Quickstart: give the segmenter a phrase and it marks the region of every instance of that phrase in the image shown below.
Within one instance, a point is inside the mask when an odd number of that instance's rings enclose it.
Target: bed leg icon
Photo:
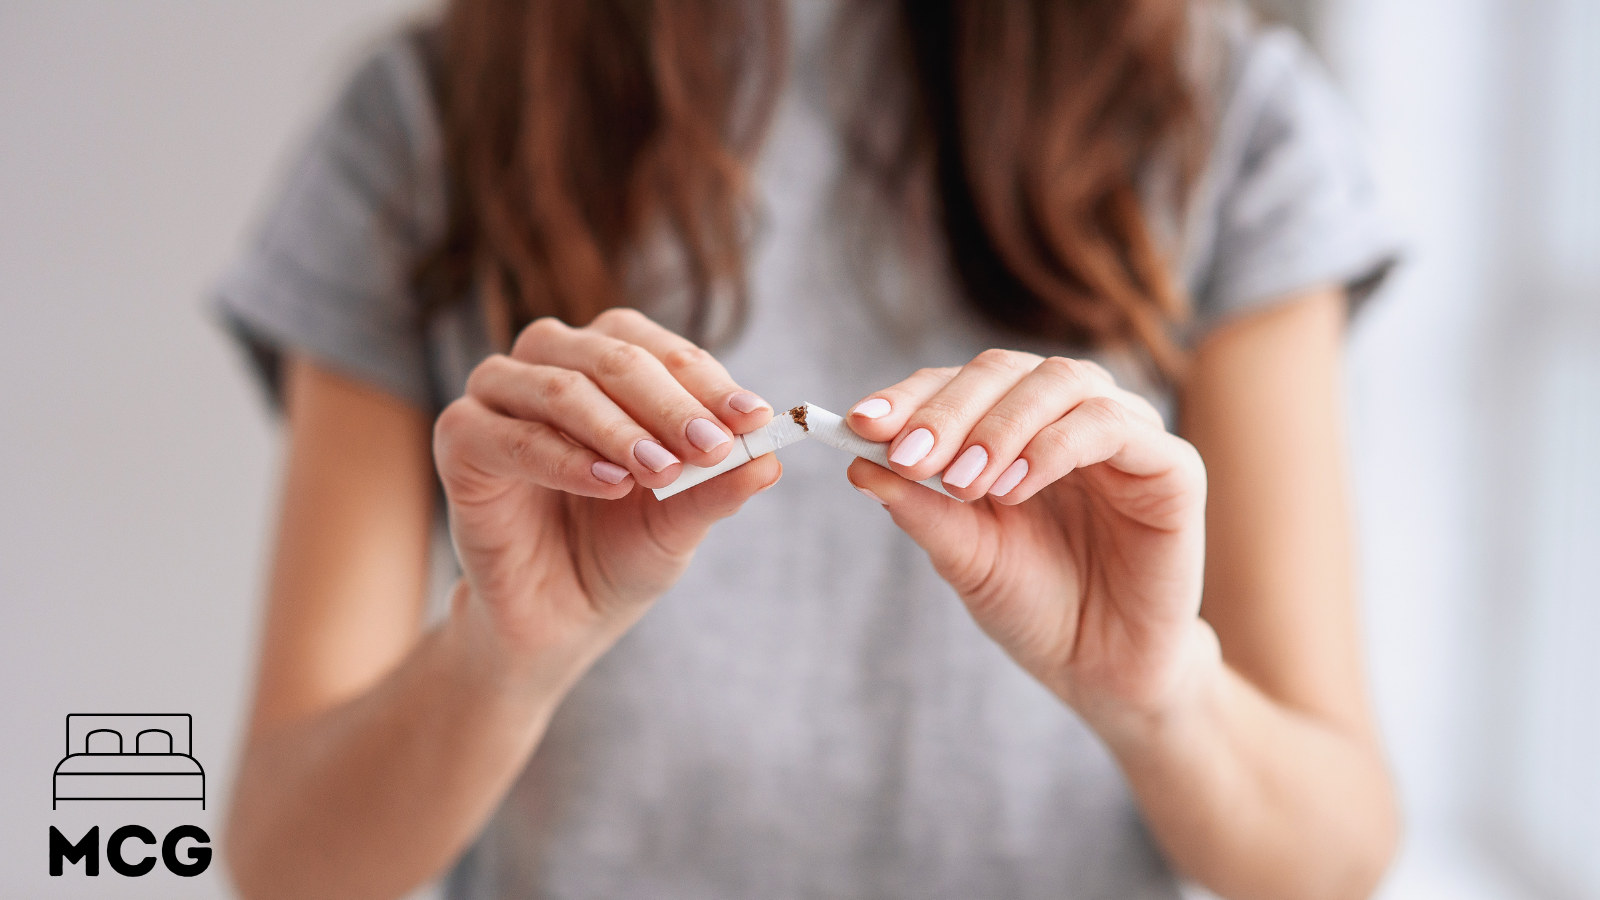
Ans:
[[[53,778],[52,809],[64,801],[161,800],[198,801],[205,808],[205,775],[202,767],[192,754],[192,720],[189,714],[71,714],[66,717],[66,755],[56,766]]]

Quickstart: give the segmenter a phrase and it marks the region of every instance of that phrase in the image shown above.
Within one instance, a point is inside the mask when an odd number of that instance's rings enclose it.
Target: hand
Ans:
[[[1107,371],[1091,362],[990,349],[961,368],[923,370],[856,405],[847,419],[854,431],[871,440],[891,441],[891,472],[862,459],[851,464],[849,480],[885,505],[897,524],[925,549],[939,574],[955,588],[979,625],[1025,669],[1097,726],[1117,716],[1157,714],[1177,703],[1190,666],[1216,655],[1215,635],[1198,619],[1204,551],[1205,471],[1194,447],[1166,431],[1156,410],[1146,400],[1117,386]],[[968,502],[962,504],[912,483],[941,473],[949,493]]]
[[[631,310],[613,308],[580,329],[546,317],[521,332],[510,355],[491,356],[472,372],[464,395],[444,410],[436,424],[433,451],[446,496],[452,538],[465,575],[455,610],[485,624],[492,654],[526,679],[529,665],[561,681],[568,681],[618,637],[681,573],[710,526],[780,477],[775,456],[763,457],[671,499],[659,502],[646,489],[670,484],[686,462],[708,467],[728,455],[732,438],[769,422],[771,406],[739,386],[709,354]]]

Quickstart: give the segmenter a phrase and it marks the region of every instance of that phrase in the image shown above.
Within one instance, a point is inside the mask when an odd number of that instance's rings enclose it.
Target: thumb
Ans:
[[[987,511],[980,502],[964,503],[905,478],[868,460],[856,458],[847,471],[847,477],[855,487],[882,503],[897,525],[926,551],[936,571],[960,593],[967,594],[980,583],[994,560],[994,529],[984,527]]]
[[[689,552],[701,541],[715,522],[736,513],[749,498],[771,487],[781,476],[782,468],[775,454],[767,454],[721,474],[668,499],[658,501],[648,497],[642,498],[656,526],[653,530],[656,539],[676,552]]]

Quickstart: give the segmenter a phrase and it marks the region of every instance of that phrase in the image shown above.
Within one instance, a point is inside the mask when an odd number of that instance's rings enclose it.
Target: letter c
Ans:
[[[156,838],[150,830],[140,825],[126,825],[115,830],[108,839],[106,850],[107,861],[113,870],[122,875],[132,877],[143,876],[153,869],[156,861],[154,855],[148,856],[134,863],[126,862],[122,855],[122,845],[128,838],[133,837],[148,845],[156,845]]]

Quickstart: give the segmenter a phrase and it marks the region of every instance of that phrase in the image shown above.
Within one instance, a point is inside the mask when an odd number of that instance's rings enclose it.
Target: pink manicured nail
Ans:
[[[870,398],[859,403],[851,409],[850,414],[869,419],[877,419],[891,412],[891,405],[887,400],[880,398]]]
[[[973,445],[961,454],[953,464],[948,467],[942,478],[943,484],[949,487],[962,488],[969,486],[978,475],[982,473],[988,462],[987,451],[980,445]]]
[[[892,463],[903,466],[913,466],[925,458],[934,445],[934,437],[927,428],[918,428],[909,434],[903,439],[890,457]]]
[[[770,408],[770,405],[759,396],[747,391],[738,391],[731,395],[727,401],[730,408],[740,413],[746,414],[751,413],[763,408]]]
[[[857,486],[856,489],[862,494],[881,505],[886,505],[884,501],[881,498],[871,491],[864,487]]]
[[[675,456],[659,444],[651,440],[641,439],[633,446],[633,454],[640,463],[655,472],[659,472],[679,462]]]
[[[628,470],[610,462],[601,460],[594,463],[591,468],[592,473],[597,479],[613,485],[620,484],[629,474]]]
[[[697,418],[690,421],[686,427],[686,435],[691,444],[702,451],[709,451],[730,441],[728,435],[708,419],[702,418]]]
[[[1017,486],[1026,476],[1029,468],[1026,460],[1019,458],[1006,469],[991,488],[990,494],[994,496],[1004,496]]]

